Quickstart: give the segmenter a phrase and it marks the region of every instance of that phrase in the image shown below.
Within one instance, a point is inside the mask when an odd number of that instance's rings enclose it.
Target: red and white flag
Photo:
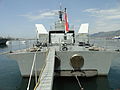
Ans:
[[[66,11],[64,16],[65,22],[65,33],[69,31],[69,27],[67,14]]]

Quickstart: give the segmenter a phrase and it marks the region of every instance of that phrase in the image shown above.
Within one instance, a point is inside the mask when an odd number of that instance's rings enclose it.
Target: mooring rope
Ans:
[[[30,73],[29,82],[28,82],[27,90],[29,90],[30,84],[31,83],[31,78],[32,78],[33,70],[35,65],[36,65],[35,62],[36,61],[36,55],[37,55],[38,50],[40,49],[39,48],[36,51],[34,55],[33,64],[32,64],[31,73]],[[35,67],[35,68],[37,68]],[[36,70],[36,69],[35,69]],[[36,76],[36,75],[35,76]],[[36,81],[37,82],[37,81]]]
[[[41,81],[40,80],[42,74],[45,68],[46,64],[46,61],[42,68],[39,76],[38,81],[35,86],[34,90],[36,90]],[[49,48],[46,53],[46,57],[48,55]],[[46,60],[48,58],[44,59]]]
[[[81,84],[76,74],[75,76],[77,81],[81,90],[85,90],[84,89]]]

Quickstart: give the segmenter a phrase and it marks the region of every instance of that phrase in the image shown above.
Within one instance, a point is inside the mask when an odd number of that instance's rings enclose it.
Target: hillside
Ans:
[[[96,33],[89,35],[92,37],[112,37],[120,35],[120,30],[115,31],[103,32]]]

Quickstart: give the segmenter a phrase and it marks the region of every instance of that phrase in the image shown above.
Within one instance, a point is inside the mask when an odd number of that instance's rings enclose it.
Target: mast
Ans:
[[[59,17],[60,21],[62,21],[62,15],[63,15],[61,3],[60,2],[60,6]]]

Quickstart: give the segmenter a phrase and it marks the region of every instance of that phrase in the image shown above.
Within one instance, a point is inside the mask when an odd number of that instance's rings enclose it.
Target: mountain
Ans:
[[[116,30],[118,31],[114,31],[104,32],[100,32],[89,35],[92,37],[106,37],[111,38],[115,36],[120,36],[120,30]]]

